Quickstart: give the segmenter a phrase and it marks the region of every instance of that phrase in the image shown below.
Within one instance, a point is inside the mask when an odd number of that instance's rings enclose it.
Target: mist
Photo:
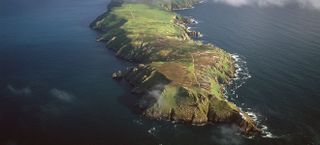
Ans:
[[[25,87],[20,89],[16,88],[11,85],[8,85],[7,88],[12,94],[17,95],[24,95],[24,96],[29,95],[33,92],[32,91],[29,87]]]
[[[220,126],[213,132],[213,136],[212,134],[211,138],[216,144],[223,145],[239,145],[243,144],[243,141],[240,135],[237,135],[237,131],[236,131],[235,127],[229,126]]]
[[[299,7],[304,8],[316,9],[320,10],[320,0],[213,0],[214,2],[227,4],[233,6],[237,7],[246,6],[258,6],[262,7],[271,6],[278,6],[280,7],[292,4],[297,4]]]
[[[53,89],[49,92],[53,95],[52,96],[60,100],[67,102],[72,102],[74,98],[74,96],[64,91],[56,89]]]

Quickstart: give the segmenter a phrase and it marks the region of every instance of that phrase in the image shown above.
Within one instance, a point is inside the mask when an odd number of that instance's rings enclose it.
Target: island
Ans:
[[[174,12],[175,9],[190,8],[195,4],[200,2],[200,0],[159,0],[155,1],[149,0],[112,0],[108,7],[108,11],[97,18],[90,26],[101,33],[97,41],[106,43],[107,47],[113,50],[118,57],[136,64],[134,67],[115,72],[112,77],[117,80],[123,80],[132,86],[132,93],[136,94],[139,98],[137,105],[143,115],[149,118],[154,119],[188,123],[196,125],[215,124],[232,124],[242,133],[246,135],[259,135],[261,131],[251,117],[246,113],[242,111],[233,103],[228,101],[225,97],[224,91],[225,87],[235,76],[235,61],[230,54],[218,47],[212,44],[204,44],[200,41],[193,39],[198,33],[188,29],[188,24],[193,21]]]

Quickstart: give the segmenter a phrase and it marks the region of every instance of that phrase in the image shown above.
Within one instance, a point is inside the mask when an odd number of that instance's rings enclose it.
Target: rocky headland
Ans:
[[[211,44],[204,44],[200,41],[192,40],[200,33],[191,31],[187,27],[190,20],[179,15],[172,10],[192,7],[194,4],[199,3],[199,0],[145,1],[112,1],[107,12],[97,18],[91,25],[92,28],[100,32],[101,36],[96,40],[106,43],[107,47],[113,50],[117,56],[128,61],[135,63],[135,67],[115,72],[112,77],[118,80],[124,80],[132,85],[132,93],[135,93],[140,98],[137,107],[142,110],[142,114],[149,118],[191,123],[198,125],[223,123],[235,125],[244,135],[256,135],[261,133],[261,131],[247,114],[243,112],[234,104],[225,99],[224,94],[224,88],[235,76],[235,61],[230,54],[219,48]]]

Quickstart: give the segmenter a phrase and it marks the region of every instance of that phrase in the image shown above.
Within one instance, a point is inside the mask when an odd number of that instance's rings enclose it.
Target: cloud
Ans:
[[[219,127],[215,129],[211,138],[214,142],[220,145],[240,145],[244,142],[243,141],[240,135],[237,135],[237,132],[235,128],[230,126],[219,126]]]
[[[17,95],[26,95],[24,96],[29,95],[33,92],[32,91],[29,87],[25,87],[20,89],[16,88],[11,85],[8,85],[7,88],[12,94]]]
[[[155,98],[157,101],[161,95],[162,91],[164,87],[165,86],[161,84],[157,84],[159,85],[156,85],[153,89],[148,92],[148,96]]]
[[[157,85],[151,88],[144,97],[143,99],[140,99],[139,103],[139,107],[142,108],[146,108],[150,106],[151,105],[152,105],[157,102],[160,103],[159,101],[161,100],[160,98],[165,86],[164,84],[157,84]]]
[[[214,2],[223,3],[238,7],[243,6],[249,5],[256,6],[284,6],[290,4],[298,4],[301,8],[305,8],[320,9],[320,0],[213,0]]]
[[[51,92],[52,96],[60,100],[67,102],[72,102],[74,100],[74,96],[64,91],[56,89],[52,89],[51,91],[50,89],[50,94]]]

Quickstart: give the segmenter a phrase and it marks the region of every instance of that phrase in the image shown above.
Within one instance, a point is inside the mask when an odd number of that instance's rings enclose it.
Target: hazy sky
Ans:
[[[320,0],[214,0],[212,1],[219,2],[229,4],[233,6],[238,6],[236,7],[247,5],[265,6],[272,6],[270,5],[277,6],[284,6],[288,4],[297,4],[301,7],[303,8],[307,8],[320,9]]]

